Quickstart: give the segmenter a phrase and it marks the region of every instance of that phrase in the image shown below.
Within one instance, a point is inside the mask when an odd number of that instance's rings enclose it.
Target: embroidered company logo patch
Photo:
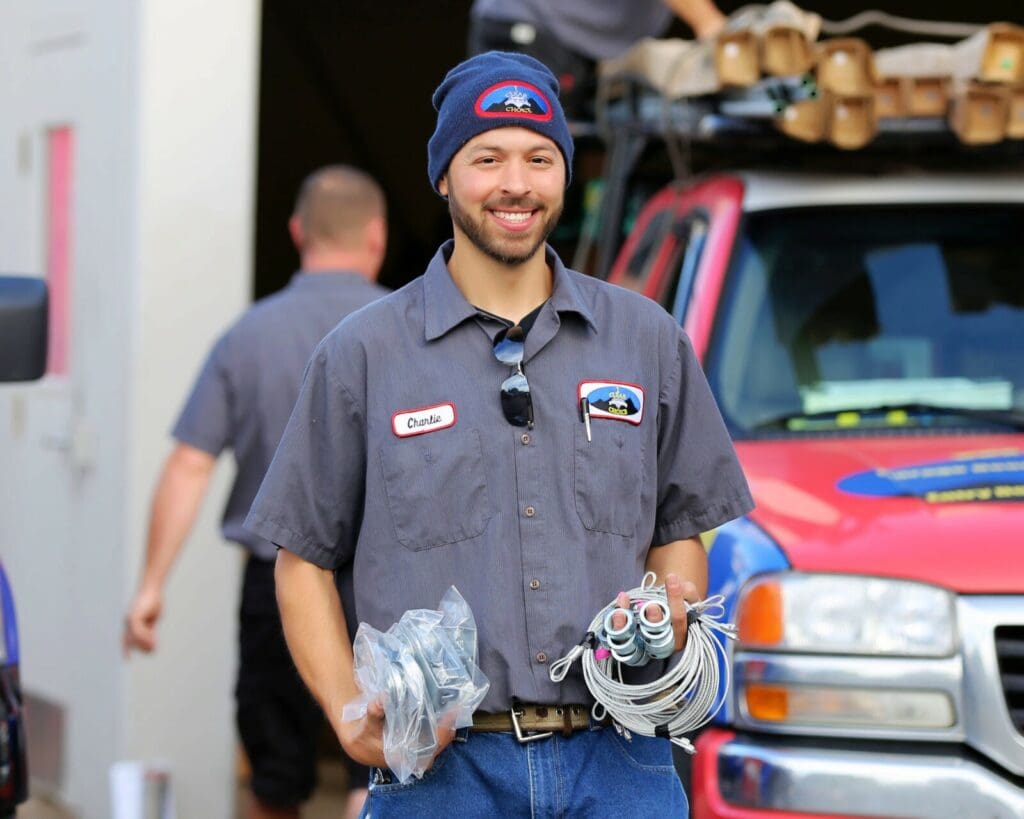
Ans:
[[[623,421],[634,424],[641,424],[644,407],[644,389],[637,385],[615,382],[593,381],[580,382],[577,399],[587,398],[591,419],[607,419]]]
[[[549,121],[552,117],[552,106],[542,91],[531,84],[514,81],[504,81],[485,90],[478,98],[474,107],[476,114],[482,117],[520,117],[526,119],[540,121]]]
[[[399,437],[408,437],[427,433],[451,427],[455,424],[457,415],[454,403],[447,402],[423,408],[399,411],[392,415],[392,425],[394,434]]]

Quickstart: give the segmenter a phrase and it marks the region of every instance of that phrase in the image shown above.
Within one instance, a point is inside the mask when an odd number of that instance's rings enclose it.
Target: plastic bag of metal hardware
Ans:
[[[385,717],[383,744],[386,763],[400,782],[405,783],[413,776],[421,777],[431,763],[438,748],[438,726],[457,729],[471,725],[473,712],[484,698],[490,684],[477,665],[477,645],[475,621],[468,604],[452,586],[442,599],[438,610],[417,609],[405,612],[400,620],[383,633],[364,623],[360,624],[353,646],[356,680],[363,694],[358,700],[345,706],[343,720],[362,718],[369,702],[379,700],[384,704]]]

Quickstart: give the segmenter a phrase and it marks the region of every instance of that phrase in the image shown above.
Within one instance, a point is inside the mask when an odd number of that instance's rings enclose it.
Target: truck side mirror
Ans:
[[[0,382],[32,381],[40,378],[46,372],[47,348],[48,295],[46,282],[40,278],[0,275]]]

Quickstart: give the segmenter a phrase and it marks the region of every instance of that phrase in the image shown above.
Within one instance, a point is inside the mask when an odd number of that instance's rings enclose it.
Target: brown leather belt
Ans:
[[[518,702],[508,711],[493,713],[478,712],[473,714],[472,732],[513,732],[519,741],[524,743],[552,736],[554,732],[559,732],[568,737],[575,731],[590,729],[592,725],[589,706],[577,704],[549,705],[524,704]]]

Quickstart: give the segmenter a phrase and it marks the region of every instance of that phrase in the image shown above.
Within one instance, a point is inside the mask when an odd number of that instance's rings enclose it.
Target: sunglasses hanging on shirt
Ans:
[[[508,422],[515,426],[534,427],[533,407],[529,384],[524,372],[523,363],[525,348],[525,333],[521,325],[517,324],[500,331],[495,338],[493,346],[494,355],[498,361],[513,368],[512,374],[502,382],[500,395],[503,414]]]

